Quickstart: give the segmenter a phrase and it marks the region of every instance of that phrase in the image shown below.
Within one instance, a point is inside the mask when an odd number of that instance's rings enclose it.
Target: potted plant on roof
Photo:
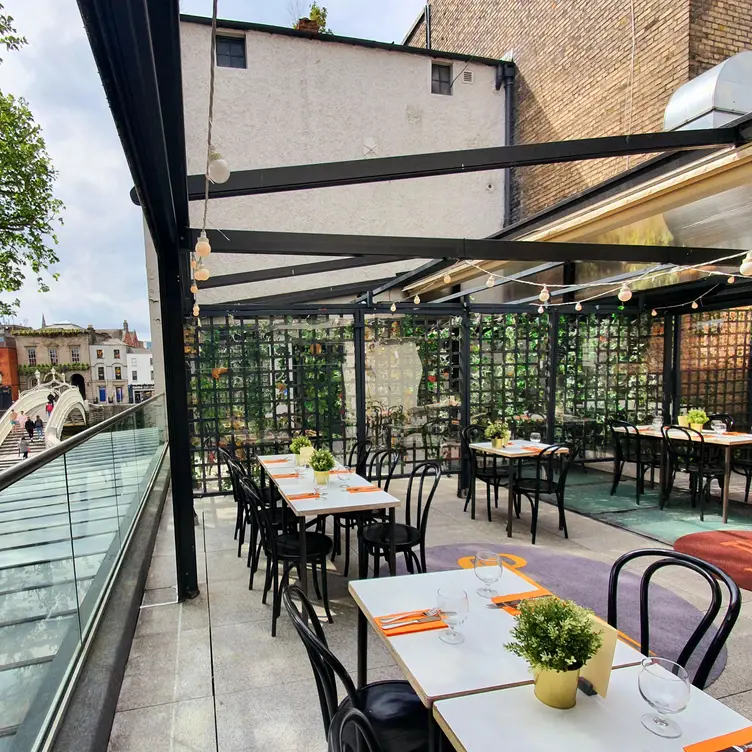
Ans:
[[[511,433],[508,424],[502,420],[497,420],[489,423],[485,431],[485,437],[491,441],[492,447],[497,449],[502,448],[508,443]]]
[[[689,410],[687,416],[690,427],[695,430],[701,432],[704,425],[709,419],[704,409],[696,408],[695,409]]]
[[[312,455],[310,461],[311,466],[314,472],[315,483],[318,485],[327,485],[329,481],[329,476],[330,472],[335,466],[335,461],[331,452],[327,449],[318,449]]]
[[[305,436],[299,436],[292,440],[290,444],[290,450],[295,456],[297,466],[301,464],[300,457],[300,450],[304,447],[311,447],[312,445],[310,439]]]
[[[553,708],[568,709],[575,705],[580,670],[595,654],[602,645],[602,636],[591,616],[592,612],[572,602],[551,596],[521,601],[520,612],[511,633],[513,641],[505,646],[509,651],[527,661],[535,674],[535,695],[543,703]]]

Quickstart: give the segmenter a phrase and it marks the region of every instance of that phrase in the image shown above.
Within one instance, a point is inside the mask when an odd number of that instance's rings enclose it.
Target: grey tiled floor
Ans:
[[[110,752],[138,752],[164,750],[175,752],[323,752],[326,747],[315,685],[303,648],[284,614],[279,621],[276,640],[270,637],[270,606],[261,605],[260,577],[254,591],[248,591],[248,572],[233,540],[235,508],[230,498],[216,497],[196,502],[201,526],[196,528],[201,594],[195,601],[175,604],[173,535],[169,502],[161,523],[144,600],[112,730],[109,748]],[[627,550],[654,544],[639,536],[572,513],[568,515],[569,541],[559,535],[553,509],[543,506],[536,547],[552,548],[608,563]],[[504,513],[500,507],[490,524],[481,514],[474,522],[462,510],[462,501],[455,496],[456,478],[443,479],[431,511],[428,545],[470,542],[504,543]],[[752,592],[744,591],[743,613],[728,644],[729,657],[726,670],[709,692],[743,714],[752,719]],[[330,645],[346,667],[354,673],[356,658],[356,609],[348,594],[339,556],[329,578],[334,624],[324,624]],[[373,634],[369,649],[370,679],[401,678],[389,655]],[[703,588],[684,573],[662,574],[660,581],[688,600],[702,605]],[[515,529],[514,546],[530,546],[524,513]],[[401,496],[405,481],[396,481],[392,491]]]

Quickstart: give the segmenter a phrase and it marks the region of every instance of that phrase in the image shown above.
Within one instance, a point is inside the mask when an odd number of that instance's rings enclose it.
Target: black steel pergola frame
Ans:
[[[158,259],[162,334],[163,340],[179,599],[194,597],[198,592],[188,422],[187,379],[184,351],[184,321],[190,309],[188,255],[196,239],[188,215],[189,201],[203,199],[204,176],[187,176],[178,0],[78,0],[80,11]],[[330,163],[235,171],[226,184],[210,186],[210,199],[302,190],[649,153],[720,149],[746,143],[751,135],[746,121],[716,129],[637,134]],[[437,268],[456,259],[568,262],[579,260],[609,260],[682,264],[706,263],[719,255],[718,249],[529,242],[501,239],[394,238],[223,230],[209,232],[215,252],[362,257],[431,259]],[[308,309],[276,296],[277,306],[267,308],[250,303],[203,307],[204,313],[283,309],[286,315]],[[381,281],[356,311],[356,328],[363,325],[363,316],[375,292],[388,289],[395,280]],[[468,315],[466,294],[464,301],[445,308]],[[735,299],[751,288],[745,282],[732,291]],[[650,305],[650,293],[636,295],[640,305]],[[334,305],[312,306],[319,311],[343,310]],[[444,311],[444,301],[428,308],[433,312]],[[357,412],[364,411],[362,383]],[[468,402],[463,399],[463,420],[467,421]],[[505,306],[492,306],[494,312],[504,312]],[[366,429],[358,420],[359,436]],[[409,310],[410,305],[401,304],[397,310]]]

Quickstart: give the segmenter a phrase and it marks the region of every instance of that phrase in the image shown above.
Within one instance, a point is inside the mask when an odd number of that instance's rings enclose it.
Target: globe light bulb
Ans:
[[[450,284],[452,280],[452,278],[450,274],[446,274],[445,276],[444,274],[443,280],[445,284]]]
[[[229,178],[231,173],[227,162],[219,152],[212,146],[210,146],[209,153],[208,178],[214,183],[225,183]]]
[[[735,278],[732,274],[731,276],[729,276],[727,281],[729,285],[730,284],[732,284],[735,282]]]
[[[194,270],[197,268],[198,264],[196,260],[195,259],[191,259],[190,263],[190,267],[193,271]]]
[[[490,288],[494,286],[495,285],[495,281],[493,276],[489,276],[486,282],[486,286]]]
[[[420,303],[420,296],[416,294],[413,300],[413,301],[416,305]]]
[[[199,265],[195,270],[194,274],[194,278],[198,281],[205,281],[209,279],[211,275],[209,269],[203,266],[204,265]]]
[[[200,312],[200,308],[198,304],[199,303],[195,303],[193,307],[192,312],[194,317],[198,317]]]
[[[545,309],[544,308],[542,305],[540,306],[539,306],[537,310],[539,314],[543,314]]]
[[[390,311],[392,312],[396,312],[397,308],[395,303],[393,302],[390,307]]]
[[[582,311],[582,304],[579,302],[577,302],[575,306],[575,310],[578,312]]]
[[[743,260],[740,267],[740,274],[743,276],[752,277],[752,251],[749,251]]]
[[[696,310],[699,306],[697,301],[693,301],[691,305],[691,308]]]
[[[618,294],[618,298],[621,302],[625,302],[629,301],[632,297],[632,292],[628,285],[625,282],[621,287]]]
[[[544,303],[548,301],[550,298],[550,294],[546,285],[544,285],[538,297],[540,301]]]
[[[208,256],[211,252],[211,246],[206,235],[206,231],[202,231],[196,243],[194,248],[196,255],[200,257],[204,257]]]
[[[651,314],[651,316],[655,317],[659,314],[658,313],[656,309],[652,309]]]
[[[191,285],[190,290],[190,292],[194,295],[196,295],[198,292],[198,287],[195,283],[195,282]]]

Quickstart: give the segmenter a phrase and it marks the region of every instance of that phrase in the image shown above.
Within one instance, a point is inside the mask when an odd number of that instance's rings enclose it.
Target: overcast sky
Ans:
[[[93,60],[75,0],[2,0],[6,11],[14,17],[17,30],[30,42],[21,52],[4,53],[0,73],[0,90],[26,98],[42,130],[59,177],[56,192],[66,205],[58,249],[60,281],[51,283],[51,292],[42,295],[31,282],[21,293],[20,321],[37,327],[44,312],[47,322],[70,320],[83,326],[119,328],[125,318],[144,340],[150,337],[141,216],[127,195],[132,183]],[[337,34],[399,42],[422,8],[423,0],[325,0],[330,28]],[[307,11],[308,3],[301,0],[219,0],[219,17],[288,26],[299,10]],[[182,12],[208,16],[211,12],[211,0],[181,0]]]

